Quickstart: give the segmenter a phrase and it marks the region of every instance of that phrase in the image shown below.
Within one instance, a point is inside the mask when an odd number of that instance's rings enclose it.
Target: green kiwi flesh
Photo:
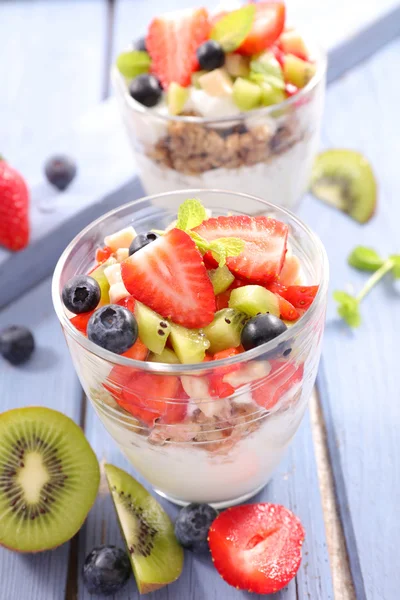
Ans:
[[[245,323],[246,323],[247,317],[243,312],[240,312],[232,308],[225,308],[215,313],[214,319],[211,324],[204,328],[204,332],[210,343],[210,352],[215,353],[230,348],[239,347],[241,340],[241,332]]]
[[[377,187],[375,178],[370,164],[360,153],[345,149],[334,149],[320,153],[316,158],[313,168],[311,184],[311,191],[318,198],[346,213],[360,223],[365,223],[371,218],[375,211],[377,199]]]
[[[126,472],[110,464],[105,464],[105,472],[123,536],[125,540],[133,571],[140,594],[154,591],[176,580],[182,572],[184,555],[182,547],[178,543],[175,536],[173,524],[159,503],[154,499],[144,487]]]
[[[69,540],[78,532],[95,500],[99,488],[100,476],[98,461],[82,431],[71,419],[57,411],[41,407],[28,407],[8,411],[0,415],[0,544],[18,552],[38,552],[55,548]]]

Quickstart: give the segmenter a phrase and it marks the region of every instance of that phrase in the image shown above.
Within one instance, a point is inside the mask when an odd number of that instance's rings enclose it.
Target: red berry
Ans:
[[[298,366],[291,362],[280,360],[271,360],[270,362],[272,369],[268,376],[257,384],[252,391],[252,395],[255,402],[268,410],[272,409],[290,390],[301,383],[303,376],[304,368],[302,364]]]
[[[104,248],[97,248],[95,256],[97,264],[95,268],[107,260],[112,254],[113,253],[112,249],[107,246],[102,247]]]
[[[90,312],[78,314],[70,319],[71,323],[84,335],[87,336],[87,328],[88,322],[94,311],[90,311]]]
[[[259,503],[235,506],[224,511],[214,520],[209,531],[209,544],[214,564],[222,578],[229,584],[237,588],[260,594],[271,594],[283,588],[295,577],[301,562],[301,551],[305,533],[300,521],[293,513],[284,507],[276,504]]]
[[[300,316],[300,314],[294,306],[288,301],[284,298],[278,294],[276,294],[277,298],[278,298],[280,314],[280,318],[289,321],[293,321],[297,320]]]
[[[277,279],[281,271],[285,259],[288,228],[286,224],[271,218],[262,216],[252,217],[242,215],[240,216],[223,216],[206,220],[193,230],[209,241],[224,237],[236,237],[242,239],[245,243],[245,247],[239,256],[231,256],[227,258],[227,265],[233,274],[252,283],[267,284]]]
[[[175,323],[190,328],[201,328],[212,322],[216,308],[214,292],[201,256],[190,236],[178,229],[173,229],[132,255],[121,264],[121,272],[123,281],[126,288],[136,299],[166,318],[170,318]]]
[[[240,53],[250,56],[261,52],[272,45],[279,37],[283,30],[285,22],[285,4],[282,2],[274,2],[268,1],[266,2],[259,2],[255,4],[256,10],[254,21],[250,32],[237,51]]]
[[[0,158],[0,244],[12,251],[17,251],[21,250],[27,246],[29,242],[30,231],[29,220],[29,192],[26,183],[20,174]]]
[[[312,303],[318,291],[319,286],[295,286],[293,285],[288,287],[286,291],[282,293],[282,296],[292,304],[296,308],[303,309],[307,309]]]

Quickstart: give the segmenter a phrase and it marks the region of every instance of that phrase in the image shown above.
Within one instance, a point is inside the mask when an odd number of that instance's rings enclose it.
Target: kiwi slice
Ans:
[[[230,348],[238,347],[241,342],[241,332],[248,317],[243,313],[231,308],[219,310],[215,315],[211,324],[204,329],[204,332],[210,343],[210,352],[215,353]]]
[[[72,538],[81,527],[97,495],[100,479],[99,467],[97,459],[82,431],[71,419],[57,411],[41,407],[29,407],[7,411],[0,415],[0,544],[19,552],[38,552],[55,548]]]
[[[226,265],[224,265],[213,270],[207,271],[213,286],[214,294],[217,295],[227,290],[233,282],[235,278],[234,277]]]
[[[110,284],[104,272],[107,267],[113,264],[117,264],[116,258],[111,257],[90,273],[90,276],[95,279],[98,283],[100,288],[101,294],[100,298],[99,307],[110,303],[109,291],[110,289]]]
[[[110,464],[105,464],[105,472],[123,536],[125,540],[138,589],[141,594],[152,592],[176,580],[182,572],[184,555],[182,547],[178,543],[175,536],[173,524],[161,506],[149,493],[145,488],[126,472]]]
[[[174,351],[173,351],[168,348],[164,348],[164,350],[159,354],[151,354],[148,360],[151,362],[158,362],[172,364],[179,364],[180,362],[177,356]]]
[[[260,313],[270,313],[278,317],[280,316],[279,302],[277,296],[270,291],[263,287],[258,285],[248,285],[232,290],[230,297],[229,304],[230,307],[242,312],[249,316],[255,316]]]
[[[260,105],[262,93],[259,85],[238,76],[233,86],[233,99],[237,107],[242,111],[252,110]]]
[[[375,211],[377,200],[377,184],[371,166],[365,157],[358,152],[346,149],[333,149],[322,152],[318,155],[314,163],[312,175],[311,188],[312,193],[318,198],[346,213],[360,223],[365,223],[372,217]]]
[[[170,338],[173,349],[180,362],[184,364],[192,364],[204,361],[206,351],[210,345],[209,341],[202,330],[188,329],[184,327],[173,324],[171,327],[171,331]]]
[[[167,101],[169,113],[172,115],[176,115],[180,114],[183,110],[186,103],[189,97],[189,92],[188,88],[184,88],[175,82],[171,82],[168,89],[167,96]]]
[[[164,349],[167,340],[171,330],[170,324],[160,315],[138,301],[135,304],[134,314],[136,318],[138,326],[138,334],[141,341],[150,351],[156,354],[160,354]]]

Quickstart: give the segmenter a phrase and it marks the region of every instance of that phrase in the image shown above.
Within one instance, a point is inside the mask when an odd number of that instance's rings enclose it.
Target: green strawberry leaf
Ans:
[[[394,260],[394,265],[392,269],[392,273],[394,278],[396,279],[400,279],[400,255],[391,255],[390,258],[393,262]]]
[[[256,9],[254,4],[249,4],[229,13],[216,22],[211,31],[210,38],[218,42],[221,46],[225,53],[232,52],[237,49],[241,45],[248,35],[252,27]]]
[[[202,223],[207,217],[206,210],[198,199],[188,199],[180,205],[178,212],[178,217],[177,221],[176,228],[187,231],[192,229],[196,227]]]
[[[118,69],[123,76],[131,80],[141,74],[148,73],[150,69],[151,60],[149,54],[145,51],[134,50],[122,53],[117,57],[116,64]]]
[[[354,328],[358,327],[361,323],[361,316],[359,310],[359,302],[356,298],[349,294],[343,291],[335,291],[333,294],[334,299],[339,305],[337,309],[340,317],[344,319],[349,326]]]
[[[353,267],[365,271],[375,271],[382,266],[384,262],[377,252],[372,248],[361,246],[356,246],[350,254],[348,258],[348,264]]]

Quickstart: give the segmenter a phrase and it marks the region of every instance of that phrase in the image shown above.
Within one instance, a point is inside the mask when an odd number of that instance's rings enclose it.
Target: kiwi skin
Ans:
[[[122,535],[125,541],[132,568],[140,594],[146,594],[161,588],[176,580],[182,572],[184,556],[182,548],[176,539],[173,525],[168,516],[152,495],[138,482],[126,472],[110,464],[106,464],[104,468],[120,526]],[[153,563],[147,564],[154,551]]]
[[[57,411],[42,407],[27,407],[7,411],[0,415],[0,545],[19,553],[36,553],[56,548],[69,540],[80,530],[96,498],[100,481],[100,472],[97,458],[79,426],[67,416]],[[30,494],[35,487],[40,496],[37,502],[29,502],[23,494],[28,488]],[[40,486],[34,485],[46,471],[50,478]],[[70,514],[71,518],[66,519],[65,514]],[[20,483],[22,477],[25,483]],[[18,527],[14,527],[17,521]]]

